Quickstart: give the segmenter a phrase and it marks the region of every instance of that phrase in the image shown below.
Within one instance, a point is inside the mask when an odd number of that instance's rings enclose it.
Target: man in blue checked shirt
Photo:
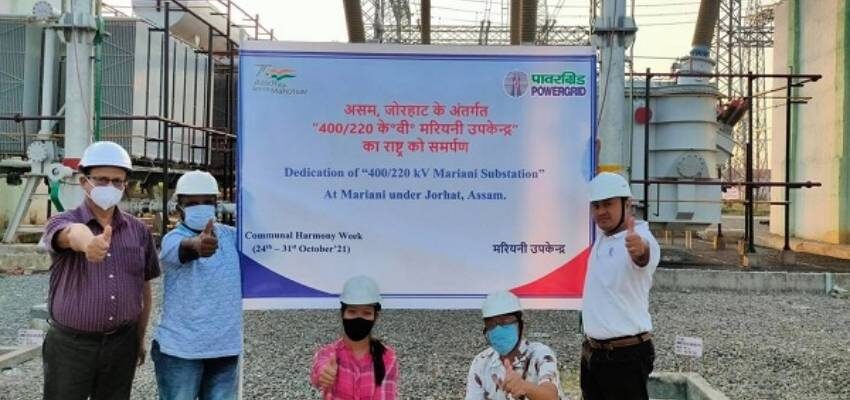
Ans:
[[[238,361],[242,348],[242,314],[240,274],[237,251],[236,230],[232,227],[215,222],[218,185],[212,174],[201,171],[190,171],[177,181],[176,194],[182,222],[163,238],[160,257],[165,276],[160,321],[155,331],[150,355],[154,362],[160,399],[167,400],[197,399],[204,400],[236,399],[238,390]]]

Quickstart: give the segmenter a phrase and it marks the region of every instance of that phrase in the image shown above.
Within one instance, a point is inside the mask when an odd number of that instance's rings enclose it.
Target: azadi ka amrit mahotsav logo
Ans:
[[[289,84],[296,76],[296,71],[291,68],[279,67],[267,65],[258,65],[258,70],[253,87],[253,91],[265,91],[282,95],[303,95],[307,93],[307,89],[291,88]]]

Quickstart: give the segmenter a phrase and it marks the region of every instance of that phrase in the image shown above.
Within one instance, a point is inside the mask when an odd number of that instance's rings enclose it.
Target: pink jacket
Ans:
[[[385,344],[386,349],[383,356],[386,374],[381,386],[375,387],[371,355],[367,354],[358,359],[354,354],[345,344],[342,339],[336,341],[322,347],[315,353],[311,370],[310,379],[312,385],[321,390],[318,385],[319,377],[322,369],[330,360],[332,355],[336,356],[338,368],[335,382],[332,388],[324,392],[323,399],[328,400],[396,400],[398,390],[398,368],[395,350]]]

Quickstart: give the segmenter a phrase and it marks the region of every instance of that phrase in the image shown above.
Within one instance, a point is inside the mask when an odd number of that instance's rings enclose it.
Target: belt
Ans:
[[[64,326],[51,319],[47,321],[51,327],[66,335],[91,340],[102,340],[108,337],[119,335],[128,331],[132,328],[136,327],[136,322],[128,322],[112,330],[105,332],[87,332],[78,330]]]
[[[599,350],[600,349],[611,351],[615,349],[634,346],[652,340],[652,333],[648,332],[644,332],[637,335],[604,340],[596,340],[589,337],[585,337],[586,342],[590,348]]]

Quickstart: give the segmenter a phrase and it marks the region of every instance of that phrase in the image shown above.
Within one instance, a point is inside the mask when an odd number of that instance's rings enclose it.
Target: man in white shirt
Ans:
[[[520,400],[554,400],[565,399],[560,388],[557,363],[555,353],[547,346],[541,343],[528,341],[523,336],[524,326],[521,306],[518,298],[507,290],[489,294],[481,309],[484,322],[484,331],[489,347],[474,358],[469,369],[465,400],[503,400],[507,399]]]
[[[591,214],[598,228],[588,263],[588,273],[585,281],[582,319],[585,338],[582,348],[581,371],[581,387],[584,400],[648,400],[647,385],[648,377],[653,368],[655,355],[651,332],[652,326],[649,310],[649,294],[652,284],[652,276],[660,260],[660,247],[650,231],[647,221],[635,221],[631,211],[631,193],[628,182],[618,174],[602,172],[591,181]]]

